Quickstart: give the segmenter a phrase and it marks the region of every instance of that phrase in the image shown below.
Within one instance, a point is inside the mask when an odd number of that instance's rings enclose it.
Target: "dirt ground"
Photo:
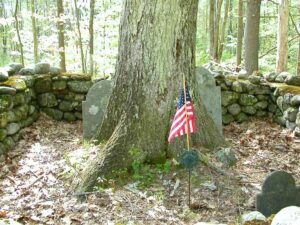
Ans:
[[[173,167],[166,173],[158,173],[155,180],[148,187],[140,188],[137,182],[130,180],[120,187],[112,183],[110,187],[103,189],[98,189],[87,195],[86,201],[78,202],[72,188],[76,180],[80,180],[79,171],[87,160],[95,157],[97,149],[88,143],[83,143],[82,136],[82,125],[80,121],[72,123],[54,121],[43,115],[33,126],[25,129],[24,137],[13,150],[7,156],[0,159],[0,218],[11,218],[23,224],[165,224],[194,224],[198,222],[229,223],[237,223],[241,214],[255,209],[255,195],[260,192],[262,183],[267,174],[275,170],[284,170],[293,174],[294,178],[299,182],[300,174],[300,140],[293,137],[291,133],[265,118],[251,120],[242,124],[232,124],[225,127],[224,132],[226,138],[236,153],[238,160],[237,165],[231,168],[226,168],[216,161],[212,153],[209,160],[226,171],[227,175],[223,175],[211,168],[201,164],[192,174],[192,210],[188,206],[188,183],[186,171]]]

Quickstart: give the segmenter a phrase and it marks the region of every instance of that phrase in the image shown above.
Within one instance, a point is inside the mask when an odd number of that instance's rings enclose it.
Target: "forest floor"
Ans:
[[[192,209],[187,208],[188,198],[187,172],[171,164],[160,166],[151,166],[147,168],[148,172],[135,179],[128,179],[121,185],[111,181],[111,185],[107,188],[99,188],[87,195],[86,201],[78,202],[72,190],[75,181],[73,177],[80,178],[79,171],[86,160],[96,156],[96,148],[82,141],[82,122],[69,123],[50,120],[43,115],[30,127],[25,129],[24,136],[12,152],[11,150],[6,157],[0,160],[0,218],[11,218],[23,224],[166,224],[194,224],[198,222],[229,223],[238,223],[239,214],[255,210],[255,195],[260,192],[262,183],[268,173],[275,170],[284,170],[293,174],[295,178],[300,178],[300,140],[292,137],[291,133],[266,119],[253,119],[242,124],[232,124],[225,127],[224,132],[226,138],[232,145],[238,159],[237,165],[231,168],[223,168],[230,176],[225,176],[204,165],[200,165],[192,174]],[[220,166],[211,154],[210,160]]]

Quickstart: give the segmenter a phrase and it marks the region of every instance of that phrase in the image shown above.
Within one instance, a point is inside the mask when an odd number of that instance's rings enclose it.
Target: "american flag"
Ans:
[[[168,140],[169,144],[174,138],[182,135],[191,133],[196,132],[197,129],[195,120],[194,111],[194,110],[189,92],[187,85],[186,88],[186,105],[185,102],[184,89],[182,89],[180,100],[178,103],[176,113],[174,117],[170,132],[169,135]]]

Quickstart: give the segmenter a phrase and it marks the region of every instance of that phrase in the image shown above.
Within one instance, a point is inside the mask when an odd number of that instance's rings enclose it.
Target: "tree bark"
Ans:
[[[223,1],[224,0],[217,0],[216,10],[215,10],[214,27],[214,39],[213,56],[213,60],[217,62],[219,61],[219,54],[218,56],[219,50],[219,36],[220,24],[221,12]]]
[[[242,30],[244,29],[243,24],[243,0],[239,0],[238,5],[238,24],[237,41],[236,58],[236,64],[237,66],[236,71],[238,72],[240,71],[240,67],[242,60],[242,51],[243,35],[244,31]]]
[[[276,72],[279,73],[285,71],[287,71],[288,55],[288,31],[289,11],[289,4],[288,0],[280,0],[279,3],[278,23],[277,42],[277,47],[276,68]]]
[[[159,162],[164,161],[167,153],[172,155],[172,150],[178,146],[173,144],[168,146],[167,139],[172,119],[175,113],[176,106],[173,101],[179,97],[182,86],[182,76],[185,75],[190,82],[190,87],[196,95],[197,89],[195,75],[195,47],[197,11],[198,1],[192,0],[175,0],[172,5],[168,1],[156,0],[149,1],[135,0],[126,0],[120,26],[119,53],[114,80],[115,86],[108,104],[106,115],[99,130],[95,133],[94,138],[99,142],[106,143],[105,147],[99,150],[98,155],[82,175],[83,180],[77,188],[77,192],[84,192],[92,189],[98,177],[108,177],[113,176],[113,171],[124,168],[130,168],[135,158],[130,154],[131,150],[136,149],[140,152],[140,161]],[[212,142],[202,143],[212,146],[224,144],[224,140],[212,122],[211,129],[207,129],[206,135],[218,134]],[[200,133],[196,133],[194,136],[198,142],[194,142],[195,147],[199,142]],[[198,99],[195,95],[195,104]]]
[[[33,39],[34,49],[34,62],[37,63],[38,63],[39,59],[38,54],[38,36],[36,27],[35,10],[35,0],[31,0],[31,12],[32,28]]]
[[[15,7],[14,15],[15,21],[16,30],[19,44],[19,46],[21,61],[21,62],[24,67],[24,58],[23,45],[20,34],[19,27],[19,23],[17,15],[18,11],[19,4],[18,0],[16,0]]]
[[[246,20],[245,31],[245,67],[248,75],[250,75],[255,71],[257,71],[259,67],[258,66],[259,38],[259,32],[260,16],[260,12],[261,0],[247,0]]]
[[[74,0],[75,12],[76,18],[76,22],[78,34],[78,39],[80,50],[81,59],[82,73],[85,73],[86,72],[84,60],[84,53],[83,49],[82,38],[80,26],[80,21],[79,16],[80,18],[79,12],[79,8],[77,6],[77,0]]]
[[[215,28],[214,26],[215,10],[215,0],[210,0],[210,4],[209,19],[209,33],[210,41],[209,45],[210,47],[209,51],[210,55],[210,59],[213,59],[214,51],[214,32]]]
[[[60,67],[62,71],[62,72],[66,72],[66,65],[65,52],[64,27],[64,20],[62,17],[64,13],[63,2],[63,0],[57,0],[57,12],[58,20],[57,24],[58,26],[58,37],[59,49],[60,63]]]
[[[223,21],[221,35],[219,44],[218,55],[218,61],[220,61],[221,60],[224,46],[225,39],[225,35],[227,24],[228,18],[228,14],[230,2],[230,0],[226,0],[225,5],[225,7]]]
[[[93,57],[94,53],[94,16],[95,0],[90,0],[90,11],[89,28],[89,58],[90,64],[89,71],[92,76],[94,72],[94,61]]]
[[[298,51],[297,64],[297,69],[296,72],[297,70],[297,75],[300,76],[300,36],[298,37],[299,41]]]

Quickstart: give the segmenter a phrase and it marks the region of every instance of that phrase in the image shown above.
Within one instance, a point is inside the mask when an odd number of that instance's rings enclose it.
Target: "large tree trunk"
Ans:
[[[57,0],[57,6],[58,24],[58,35],[59,49],[60,63],[60,67],[63,72],[66,72],[65,52],[64,29],[64,19],[62,18],[64,13],[63,2],[63,0]]]
[[[91,190],[99,176],[106,177],[113,175],[113,171],[124,168],[129,168],[135,158],[130,154],[131,150],[139,149],[141,161],[154,162],[165,160],[168,148],[167,137],[176,108],[175,99],[179,97],[182,86],[182,78],[183,74],[190,82],[191,89],[197,94],[197,88],[195,80],[195,47],[197,11],[198,1],[192,0],[174,0],[171,5],[168,1],[156,0],[149,1],[141,0],[126,0],[120,28],[119,52],[115,78],[115,86],[107,108],[107,113],[100,128],[93,137],[100,142],[106,142],[105,148],[99,150],[97,157],[84,172],[82,181],[77,188],[78,192]],[[214,136],[210,141],[201,143],[213,147],[217,145],[224,144],[224,140],[217,130],[212,121],[208,119],[209,124],[205,124],[207,135]],[[199,144],[205,138],[200,136],[204,133],[198,132],[195,136],[194,146]],[[178,146],[173,144],[171,150]],[[196,96],[194,104],[198,102]]]
[[[38,54],[38,36],[36,26],[36,19],[35,4],[35,0],[31,0],[31,12],[32,28],[33,41],[34,49],[34,62],[37,63],[38,63],[39,59]]]
[[[245,67],[248,74],[250,76],[253,72],[258,70],[258,63],[259,41],[259,32],[260,16],[260,12],[261,0],[247,0],[246,20],[245,31]]]
[[[280,0],[279,3],[278,23],[277,42],[277,47],[276,68],[276,72],[279,73],[285,71],[287,71],[288,53],[288,31],[289,11],[289,4],[288,0]]]
[[[243,33],[244,33],[243,29],[243,0],[239,0],[238,5],[238,25],[237,40],[236,57],[236,66],[237,64],[236,71],[238,72],[240,71],[240,67],[242,60],[242,51]]]

